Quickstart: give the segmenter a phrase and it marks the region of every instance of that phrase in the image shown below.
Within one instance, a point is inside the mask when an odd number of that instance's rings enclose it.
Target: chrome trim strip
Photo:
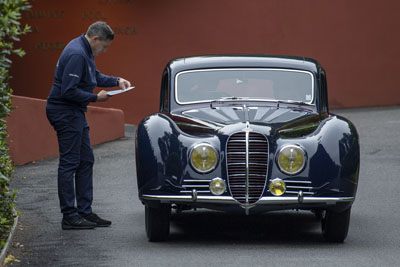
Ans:
[[[184,182],[190,183],[188,182],[198,183],[207,182],[211,182],[211,179],[184,179]]]
[[[196,190],[198,194],[202,193],[203,194],[211,193],[210,190]],[[191,194],[192,192],[192,190],[183,190],[181,191],[179,192],[184,194],[185,193]]]
[[[314,187],[300,186],[295,186],[287,185],[286,188],[289,189],[293,189],[308,190],[312,190],[313,188]]]
[[[301,183],[310,184],[313,182],[309,181],[303,181],[289,180],[285,180],[284,179],[285,183],[289,184],[287,183]]]
[[[228,163],[228,166],[231,166],[240,165],[238,166],[243,165],[247,165],[244,163]]]
[[[251,174],[251,176],[261,177],[265,177],[267,175],[257,174]],[[267,167],[269,166],[267,165],[266,165]]]
[[[228,176],[232,177],[244,176],[246,174],[232,174]]]
[[[304,196],[302,203],[299,203],[298,197],[277,197],[269,196],[260,198],[255,204],[251,204],[252,206],[263,205],[286,204],[335,204],[339,202],[351,202],[355,200],[355,197],[310,197]],[[159,200],[162,202],[193,202],[191,195],[142,195],[143,200]],[[228,204],[234,204],[242,206],[244,205],[239,203],[232,197],[228,196],[204,196],[198,195],[195,202],[200,203]]]
[[[285,191],[285,194],[296,194],[296,195],[300,192],[298,191],[287,191],[289,190]],[[308,195],[314,195],[314,192],[303,192],[303,194]]]
[[[246,163],[245,172],[246,170],[245,176],[246,180],[245,181],[245,195],[246,199],[245,200],[245,204],[249,204],[249,131],[250,133],[249,129],[248,112],[246,107],[244,104],[244,109],[246,109],[246,120],[245,139],[246,143],[245,144],[246,153],[245,158],[245,165]]]
[[[268,166],[268,164],[256,163],[249,163],[249,165],[256,166]]]
[[[181,186],[187,188],[193,187],[198,188],[209,188],[209,185],[194,184],[191,185],[185,184]]]
[[[183,74],[187,73],[200,72],[228,71],[255,71],[259,70],[264,71],[277,71],[294,72],[303,73],[307,74],[311,76],[311,91],[312,97],[310,101],[305,103],[309,106],[316,106],[313,103],[315,99],[315,80],[313,73],[309,71],[305,70],[293,69],[275,68],[267,67],[245,68],[231,68],[227,67],[229,68],[225,68],[217,69],[219,68],[202,69],[182,71],[176,74],[174,78],[174,90],[173,88],[175,102],[180,105],[184,105],[210,102],[219,99],[211,99],[207,100],[197,101],[182,102],[178,100],[178,77]],[[257,101],[274,102],[278,103],[280,101],[289,101],[282,99],[278,100],[274,99],[262,99],[252,98],[254,99],[248,98],[250,99],[240,100],[238,101]],[[228,100],[224,102],[236,102],[239,100]],[[293,103],[297,103],[294,100]]]

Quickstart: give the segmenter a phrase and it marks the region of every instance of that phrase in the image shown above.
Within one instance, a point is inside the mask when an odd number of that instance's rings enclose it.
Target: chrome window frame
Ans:
[[[183,74],[197,72],[225,71],[236,70],[242,71],[244,70],[249,71],[247,70],[253,71],[257,70],[280,71],[292,72],[305,73],[311,75],[311,86],[312,86],[311,90],[312,96],[311,101],[304,103],[310,105],[315,105],[314,101],[315,99],[315,78],[312,72],[304,70],[285,69],[279,68],[213,68],[211,69],[204,69],[192,70],[182,71],[176,74],[174,81],[175,82],[174,87],[174,97],[176,102],[180,105],[185,105],[202,103],[206,103],[214,101],[219,99],[214,99],[197,101],[183,102],[179,101],[177,96],[178,88],[178,77]],[[244,101],[253,101],[272,102],[287,101],[295,103],[299,103],[300,101],[291,100],[285,99],[287,100],[281,99],[282,100],[270,99],[265,99],[249,98]]]

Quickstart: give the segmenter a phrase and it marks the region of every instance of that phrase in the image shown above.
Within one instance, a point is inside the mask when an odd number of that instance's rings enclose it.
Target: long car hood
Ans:
[[[195,131],[195,129],[211,130],[216,131],[228,125],[230,125],[248,121],[250,124],[265,125],[274,128],[285,129],[311,123],[315,124],[315,122],[320,121],[320,116],[315,112],[307,109],[284,107],[249,107],[245,108],[241,106],[222,106],[224,107],[211,108],[207,107],[188,110],[173,114],[172,118],[182,130]]]

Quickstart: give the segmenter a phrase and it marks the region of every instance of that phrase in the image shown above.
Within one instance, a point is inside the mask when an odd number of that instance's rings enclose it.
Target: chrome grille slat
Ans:
[[[248,204],[255,203],[262,195],[265,187],[268,164],[268,141],[263,134],[248,131],[233,134],[229,137],[226,150],[227,154],[228,184],[233,197],[241,203]]]
[[[183,187],[188,188],[207,188],[210,186],[206,185],[183,185]]]
[[[198,179],[199,180],[195,179],[186,179],[182,182],[187,183],[196,183],[194,184],[203,183],[208,183],[212,180],[208,180],[202,179],[204,180]]]
[[[245,197],[237,197],[234,199],[238,200],[244,200],[247,198]],[[248,197],[248,199],[254,199],[255,201],[253,202],[255,202],[260,198],[258,197]],[[241,202],[243,201],[239,201]]]
[[[267,164],[257,163],[249,163],[250,166],[267,166]]]
[[[193,189],[197,191],[198,194],[210,194],[209,185],[209,184],[211,181],[212,180],[202,179],[184,179],[182,186],[183,187],[180,191],[180,193],[192,193],[192,191]]]
[[[196,190],[197,194],[209,194],[211,193],[210,190]],[[193,192],[190,190],[181,190],[180,193],[192,194],[191,193]]]
[[[304,186],[287,186],[288,189],[295,189],[304,190],[308,190],[312,189],[312,188]]]
[[[229,187],[234,188],[245,188],[245,185],[232,185]],[[249,188],[264,188],[264,186],[262,185],[250,185]]]
[[[285,194],[293,194],[298,195],[299,192],[297,191],[286,191]],[[304,195],[314,195],[314,193],[312,192],[303,192]]]
[[[289,180],[285,180],[285,183],[290,184],[298,183],[303,184],[311,184],[311,181],[299,181]]]

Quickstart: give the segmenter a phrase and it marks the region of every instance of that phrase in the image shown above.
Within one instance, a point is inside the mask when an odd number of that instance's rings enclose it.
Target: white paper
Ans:
[[[131,87],[129,87],[125,89],[121,89],[109,91],[108,90],[107,95],[111,96],[119,94],[124,93],[136,87],[133,86]]]

